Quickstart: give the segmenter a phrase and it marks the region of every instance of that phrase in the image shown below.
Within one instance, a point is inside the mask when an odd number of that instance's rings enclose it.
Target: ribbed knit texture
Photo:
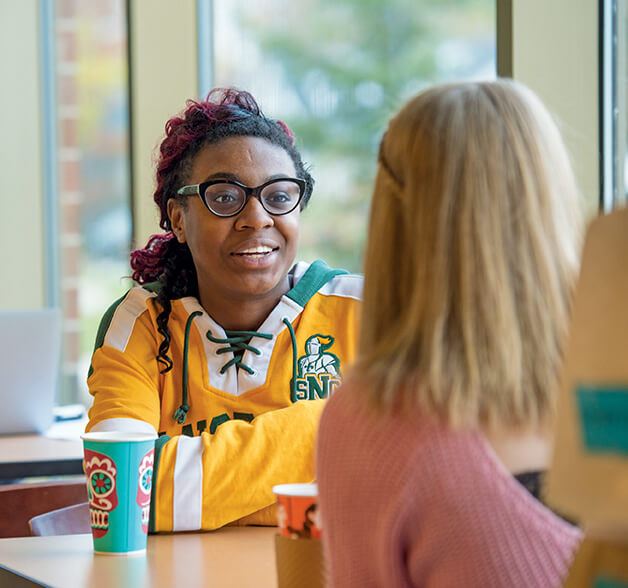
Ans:
[[[528,493],[506,470],[482,435],[473,431],[455,431],[420,416],[372,418],[357,400],[358,385],[348,382],[329,400],[322,417],[318,436],[317,473],[323,528],[324,547],[329,567],[331,587],[386,587],[419,586],[433,588],[473,587],[490,588],[550,588],[560,586],[581,538],[580,530],[563,521]]]

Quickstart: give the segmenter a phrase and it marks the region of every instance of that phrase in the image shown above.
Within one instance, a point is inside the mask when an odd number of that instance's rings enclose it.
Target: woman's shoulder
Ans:
[[[132,286],[129,290],[110,305],[105,312],[103,318],[112,317],[121,308],[126,312],[131,314],[136,317],[147,309],[151,301],[157,297],[158,293],[157,285],[152,284],[139,286]]]
[[[328,451],[335,456],[329,460],[331,464],[341,461],[361,464],[362,474],[366,477],[376,476],[384,469],[390,472],[397,471],[402,479],[411,471],[421,466],[417,464],[435,441],[434,437],[440,433],[440,427],[432,420],[424,418],[419,414],[385,413],[371,407],[367,404],[365,392],[367,385],[360,376],[354,373],[348,376],[343,383],[328,400],[320,422],[319,435],[319,445],[322,451]],[[385,457],[384,461],[372,459],[375,454]],[[339,463],[339,472],[346,464]]]
[[[472,536],[476,531],[475,526],[478,520],[483,520],[490,529],[500,529],[500,533],[515,533],[526,541],[533,542],[543,536],[548,543],[557,542],[569,546],[579,539],[580,534],[577,529],[560,518],[535,497],[506,469],[480,431],[473,429],[454,429],[443,426],[426,442],[417,468],[429,474],[431,479],[423,483],[423,493],[434,498],[438,495],[439,503],[445,505],[445,512],[452,509],[465,514],[459,518],[459,526]]]
[[[108,333],[114,332],[125,333],[132,329],[136,321],[146,312],[154,309],[154,301],[157,296],[157,292],[150,288],[142,286],[134,286],[109,306],[102,316],[96,339],[98,346],[98,342],[103,342]]]
[[[130,288],[119,298],[112,303],[105,312],[105,316],[114,314],[121,307],[127,312],[137,317],[146,310],[161,312],[162,307],[159,301],[159,296],[162,286],[159,282],[146,283],[148,284],[135,285]],[[189,301],[198,302],[196,298],[192,296],[173,299],[169,300],[173,306]]]
[[[348,377],[328,401],[321,419],[319,443],[333,452],[352,453],[347,459],[354,459],[359,453],[369,457],[366,462],[381,470],[382,464],[374,464],[370,457],[375,451],[387,456],[387,469],[405,469],[404,477],[414,491],[421,486],[424,497],[430,495],[430,489],[437,488],[442,503],[466,503],[470,509],[493,508],[495,499],[502,505],[516,506],[519,512],[535,511],[544,520],[555,516],[524,489],[499,461],[481,433],[475,429],[452,428],[435,417],[424,415],[418,410],[412,412],[380,413],[368,407],[363,392],[367,384],[355,375]]]

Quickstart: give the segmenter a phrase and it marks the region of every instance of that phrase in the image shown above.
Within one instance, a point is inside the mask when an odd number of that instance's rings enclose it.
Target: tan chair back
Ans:
[[[553,460],[547,480],[547,500],[554,508],[587,527],[628,530],[628,510],[626,506],[628,483],[628,357],[628,208],[596,218],[589,226],[583,250],[581,271],[575,295],[569,338],[566,346]]]

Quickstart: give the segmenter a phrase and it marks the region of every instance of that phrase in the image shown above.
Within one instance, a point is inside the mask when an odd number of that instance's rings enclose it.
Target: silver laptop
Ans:
[[[18,311],[0,311],[0,435],[24,433],[42,433],[51,426],[53,419],[53,410],[59,373],[61,341],[61,315],[59,309],[42,309]]]

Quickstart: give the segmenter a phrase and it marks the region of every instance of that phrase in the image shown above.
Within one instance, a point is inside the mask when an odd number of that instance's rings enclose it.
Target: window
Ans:
[[[605,213],[617,206],[625,205],[628,191],[628,153],[627,149],[628,129],[627,77],[628,49],[626,34],[628,30],[626,0],[600,0],[601,37],[600,42],[601,61],[600,80],[600,139],[601,149],[600,186],[601,190],[600,207]]]
[[[87,0],[56,0],[54,14],[57,148],[56,159],[58,173],[57,232],[59,276],[55,285],[64,315],[64,336],[62,381],[58,401],[62,403],[87,401],[85,380],[99,321],[105,309],[130,286],[121,276],[129,276],[128,259],[131,235],[130,190],[128,155],[129,149],[126,32],[126,2],[122,0],[91,1]]]
[[[299,257],[310,261],[320,256],[334,266],[359,272],[379,140],[389,117],[408,99],[424,87],[437,81],[495,77],[495,0],[373,0],[367,3],[360,0],[265,0],[254,3],[242,0],[214,3],[213,26],[214,86],[234,86],[251,91],[267,115],[284,119],[295,132],[305,159],[311,165],[316,184],[312,200],[305,212]]]

